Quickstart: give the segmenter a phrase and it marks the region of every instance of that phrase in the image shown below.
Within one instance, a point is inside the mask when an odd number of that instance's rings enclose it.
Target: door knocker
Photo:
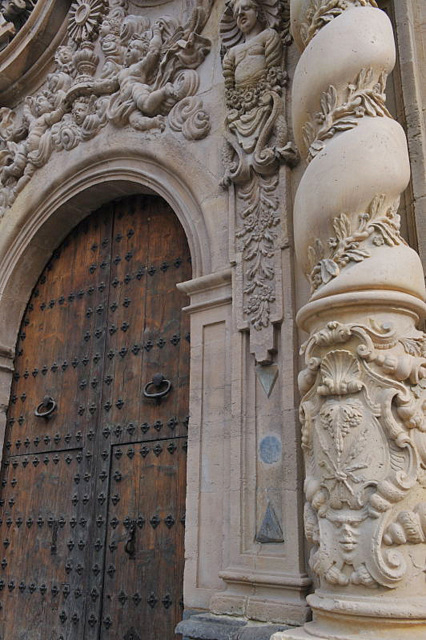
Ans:
[[[145,385],[143,394],[146,398],[155,399],[159,404],[162,398],[166,396],[170,391],[172,387],[171,382],[165,378],[162,374],[158,373],[153,376],[152,380]]]
[[[48,420],[57,407],[57,404],[53,398],[49,396],[45,396],[43,400],[37,407],[34,412],[36,417],[44,418]]]

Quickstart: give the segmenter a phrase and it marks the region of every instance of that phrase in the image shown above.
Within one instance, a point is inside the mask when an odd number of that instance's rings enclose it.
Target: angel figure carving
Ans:
[[[110,59],[107,59],[108,66],[97,80],[74,84],[67,96],[69,102],[82,95],[111,95],[107,112],[108,120],[118,126],[130,125],[137,130],[165,129],[165,117],[177,102],[187,96],[195,93],[198,87],[199,80],[195,69],[202,63],[210,48],[210,41],[197,33],[204,25],[206,18],[206,11],[198,4],[186,25],[181,26],[172,18],[158,19],[150,29],[148,20],[126,22],[121,34],[124,47],[123,66],[115,73]],[[105,36],[102,41],[104,48],[113,41]]]
[[[221,22],[221,32],[223,47],[226,52],[223,61],[223,70],[228,111],[226,122],[228,131],[227,139],[228,147],[225,153],[226,174],[223,183],[228,186],[231,182],[242,183],[248,181],[252,170],[261,175],[271,175],[282,161],[290,164],[296,160],[296,154],[292,144],[288,142],[286,122],[281,94],[286,81],[286,75],[282,68],[283,52],[283,39],[279,32],[281,7],[278,0],[232,0],[228,4]]]

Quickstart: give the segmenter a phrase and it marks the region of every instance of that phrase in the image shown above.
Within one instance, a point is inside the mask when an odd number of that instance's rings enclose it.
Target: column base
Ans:
[[[303,627],[273,634],[270,640],[361,640],[407,640],[426,640],[426,620],[392,620],[380,618],[362,619],[346,616],[344,621],[337,615],[329,618],[328,622],[322,619],[320,623],[315,621],[308,623]]]

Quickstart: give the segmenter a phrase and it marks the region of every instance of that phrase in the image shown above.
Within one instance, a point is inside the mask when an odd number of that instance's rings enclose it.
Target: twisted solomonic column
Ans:
[[[425,315],[423,270],[418,257],[399,234],[398,198],[409,182],[409,163],[404,132],[385,107],[385,82],[396,58],[390,21],[372,0],[291,0],[293,35],[303,52],[294,76],[293,113],[296,142],[308,164],[297,191],[294,214],[295,240],[298,260],[311,284],[311,298],[298,314],[299,326],[310,334],[302,349],[307,363],[300,376],[302,439],[306,471],[305,529],[310,546],[309,564],[316,584],[315,593],[308,598],[313,610],[313,621],[296,631],[274,634],[274,640],[323,638],[329,640],[422,640],[426,639],[426,337],[417,327]]]

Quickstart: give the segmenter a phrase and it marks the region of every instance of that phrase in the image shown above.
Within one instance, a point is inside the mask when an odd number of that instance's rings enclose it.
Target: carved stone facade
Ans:
[[[30,294],[50,255],[77,224],[100,205],[131,194],[154,193],[168,201],[185,230],[192,257],[193,279],[177,286],[187,295],[191,326],[191,376],[185,556],[185,619],[177,629],[186,638],[253,640],[299,638],[394,640],[425,638],[426,452],[426,360],[424,271],[426,251],[425,14],[424,0],[63,0],[5,0],[0,3],[0,429],[4,433],[19,325]],[[397,33],[397,51],[390,18]]]

